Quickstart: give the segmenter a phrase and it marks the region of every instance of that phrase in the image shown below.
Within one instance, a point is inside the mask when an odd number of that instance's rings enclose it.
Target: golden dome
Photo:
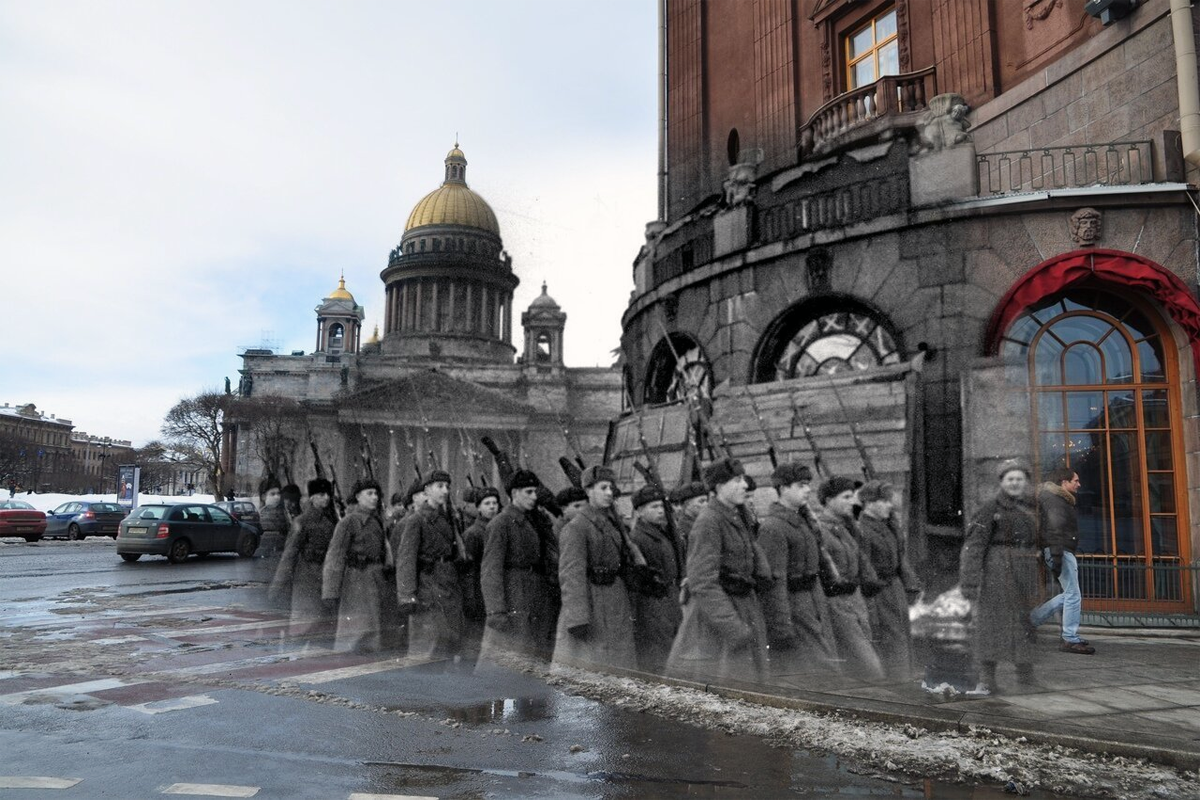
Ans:
[[[467,159],[456,142],[445,158],[445,180],[440,187],[427,195],[414,207],[405,225],[405,232],[424,226],[435,225],[453,225],[471,227],[485,230],[499,236],[500,232],[496,216],[485,200],[467,187],[465,178]]]
[[[354,297],[345,287],[344,275],[342,275],[339,280],[338,288],[333,291],[326,299],[335,300],[348,300],[354,303]]]
[[[412,210],[405,226],[405,232],[425,225],[458,225],[484,229],[498,236],[500,232],[496,216],[485,200],[462,183],[446,183],[423,198]]]

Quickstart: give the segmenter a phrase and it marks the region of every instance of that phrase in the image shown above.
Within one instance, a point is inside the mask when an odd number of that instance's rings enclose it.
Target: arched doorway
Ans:
[[[711,365],[700,344],[688,334],[673,333],[662,339],[655,347],[649,360],[642,396],[644,402],[654,404],[683,400],[694,401],[699,400],[710,401],[712,392],[712,372]]]
[[[1075,501],[1080,529],[1080,578],[1086,606],[1096,611],[1183,610],[1190,605],[1190,583],[1182,568],[1190,557],[1178,353],[1165,321],[1134,294],[1093,278],[1073,283],[1011,314],[996,346],[1001,355],[1025,361],[1028,371],[1035,470],[1041,476],[1060,466],[1077,471],[1082,485]]]

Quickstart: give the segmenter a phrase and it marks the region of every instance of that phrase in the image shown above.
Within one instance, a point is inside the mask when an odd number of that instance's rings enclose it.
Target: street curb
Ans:
[[[849,716],[880,723],[916,726],[939,732],[969,733],[971,728],[986,728],[994,733],[1012,738],[1023,737],[1033,743],[1068,747],[1092,753],[1141,759],[1187,771],[1200,771],[1200,751],[1183,750],[1171,745],[1146,742],[1121,742],[1084,735],[1071,726],[1053,722],[1037,722],[1035,727],[1023,726],[1009,718],[975,712],[956,712],[943,706],[914,710],[913,706],[902,703],[811,692],[797,692],[788,695],[770,694],[756,688],[711,684],[618,668],[572,661],[563,663],[577,668],[669,686],[690,689],[725,698],[780,709]]]

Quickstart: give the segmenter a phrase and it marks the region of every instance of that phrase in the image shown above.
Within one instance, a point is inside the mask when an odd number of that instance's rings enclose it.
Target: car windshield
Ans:
[[[130,516],[135,519],[156,520],[162,520],[171,507],[169,506],[150,506],[148,507],[141,507],[135,510]]]
[[[105,513],[110,512],[119,512],[123,510],[122,507],[117,504],[111,503],[93,503],[89,505],[93,512]]]
[[[22,501],[10,500],[0,503],[0,508],[7,509],[35,510],[34,507],[29,504]]]

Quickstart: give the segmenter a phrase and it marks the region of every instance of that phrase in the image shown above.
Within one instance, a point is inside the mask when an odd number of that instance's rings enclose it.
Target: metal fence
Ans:
[[[818,230],[840,227],[890,214],[904,212],[908,207],[908,177],[906,173],[893,173],[849,184],[798,198],[760,212],[757,243],[767,243]]]
[[[1083,557],[1079,559],[1080,588],[1083,596],[1084,624],[1118,627],[1200,627],[1200,612],[1197,608],[1197,600],[1200,596],[1200,562],[1183,563],[1173,559],[1156,559],[1152,561],[1121,559],[1105,560]]]
[[[978,154],[977,163],[981,196],[1103,185],[1111,186],[1145,184],[1153,181],[1151,142],[1147,140],[1101,144],[1091,144]]]

